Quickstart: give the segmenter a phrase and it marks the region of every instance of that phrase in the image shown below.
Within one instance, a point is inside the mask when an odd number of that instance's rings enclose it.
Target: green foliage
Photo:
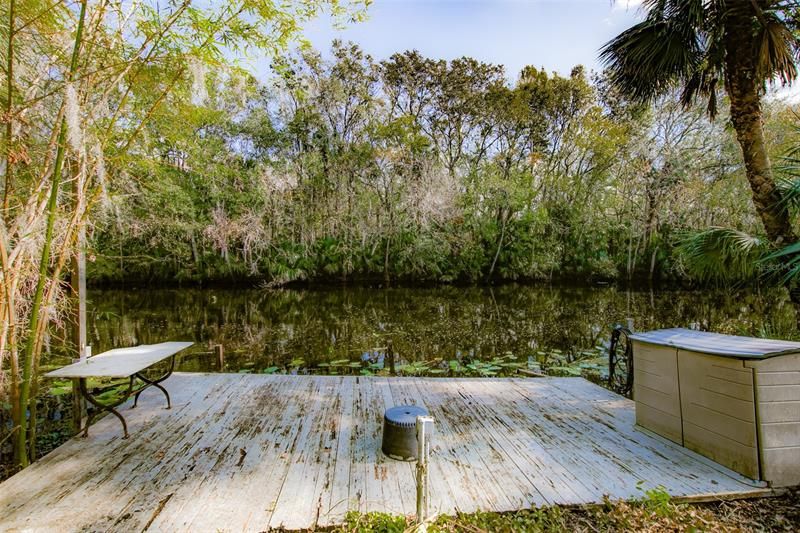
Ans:
[[[427,531],[434,533],[446,533],[466,531],[483,532],[515,532],[560,533],[566,531],[580,532],[653,531],[741,531],[744,523],[758,526],[760,521],[748,520],[737,512],[736,504],[716,507],[700,504],[674,504],[662,488],[648,490],[644,498],[630,502],[606,500],[603,504],[575,507],[549,506],[505,513],[487,512],[461,513],[454,515],[440,515],[427,525]],[[352,512],[346,516],[346,524],[331,529],[337,533],[384,532],[414,531],[416,524],[409,518],[378,513],[360,514]],[[796,497],[789,496],[782,506],[790,509]],[[779,519],[775,523],[779,529],[786,521]]]
[[[72,383],[69,381],[54,380],[49,388],[48,393],[52,396],[61,396],[72,393]]]
[[[751,279],[757,274],[761,261],[765,258],[768,246],[764,239],[731,229],[715,227],[707,230],[686,235],[679,243],[678,248],[686,267],[694,277],[706,281],[716,281],[728,284],[739,281]]]
[[[773,270],[770,274],[772,278],[780,283],[789,284],[800,280],[800,242],[797,242],[781,248],[765,256],[760,262],[773,266]]]
[[[663,486],[656,487],[644,490],[644,497],[639,501],[643,508],[653,512],[658,516],[662,518],[666,518],[675,513],[676,509],[671,503],[671,498],[669,494]],[[641,481],[637,487],[641,489],[642,483]]]
[[[518,370],[522,369],[555,376],[583,376],[603,383],[607,376],[608,359],[607,348],[602,345],[590,350],[586,350],[565,354],[561,350],[539,351],[527,357],[519,357],[510,351],[501,356],[483,359],[477,358],[446,359],[438,358],[396,362],[395,375],[418,376],[480,377],[519,376]],[[390,366],[387,362],[388,355],[381,349],[375,349],[360,360],[338,359],[309,364],[302,358],[294,358],[282,365],[272,365],[259,371],[264,374],[295,373],[333,375],[347,374],[354,375],[390,375]],[[254,364],[248,361],[238,371],[242,373],[252,373]],[[52,390],[57,395],[61,389],[59,383],[54,383]]]
[[[368,533],[401,533],[406,531],[408,524],[407,519],[401,515],[395,515],[384,513],[377,513],[361,514],[354,511],[350,511],[346,514],[345,521],[345,525],[340,528],[334,529],[334,531]]]
[[[406,51],[378,64],[355,45],[335,42],[330,62],[309,50],[277,62],[275,87],[268,90],[254,80],[220,77],[209,84],[209,97],[203,105],[180,105],[152,116],[142,153],[152,155],[128,160],[130,182],[115,182],[113,214],[98,222],[92,236],[94,257],[89,277],[98,282],[165,283],[259,280],[272,287],[294,282],[355,280],[469,282],[512,280],[675,278],[694,277],[672,245],[677,235],[706,229],[708,210],[719,224],[757,233],[734,139],[725,129],[700,121],[702,110],[682,110],[677,94],[664,97],[646,110],[619,95],[604,76],[589,80],[581,67],[564,77],[527,66],[514,86],[507,83],[501,67],[464,58],[446,63]],[[775,128],[789,128],[785,109],[776,108]]]
[[[524,511],[505,513],[486,512],[464,513],[453,516],[443,516],[436,519],[429,531],[443,532],[471,530],[476,531],[509,531],[547,532],[566,531],[570,530],[569,512],[560,506],[548,506]]]

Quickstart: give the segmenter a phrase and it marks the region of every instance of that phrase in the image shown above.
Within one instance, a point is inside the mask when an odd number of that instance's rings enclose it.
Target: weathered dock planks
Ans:
[[[271,527],[304,528],[340,522],[347,510],[415,513],[414,464],[390,460],[380,453],[382,412],[388,407],[405,403],[424,404],[436,421],[430,466],[431,508],[436,513],[483,510],[505,511],[538,505],[600,502],[605,494],[613,498],[640,497],[647,488],[662,486],[673,496],[710,498],[769,494],[740,476],[663,438],[634,429],[633,402],[579,378],[468,379],[245,375],[237,374],[174,374],[166,383],[173,397],[173,409],[164,410],[159,394],[145,393],[136,409],[125,409],[132,437],[122,440],[118,420],[108,417],[94,425],[88,439],[74,438],[21,473],[0,484],[0,530],[41,530],[260,531]]]

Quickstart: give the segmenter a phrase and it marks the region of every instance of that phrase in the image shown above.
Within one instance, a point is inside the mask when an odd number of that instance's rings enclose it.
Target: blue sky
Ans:
[[[335,30],[328,19],[317,19],[307,26],[305,34],[317,50],[326,51],[334,37],[355,42],[379,61],[397,52],[415,48],[428,57],[450,59],[466,55],[488,62],[503,64],[510,79],[515,79],[522,67],[529,64],[567,75],[574,65],[582,64],[591,69],[598,69],[597,52],[605,42],[634,23],[639,16],[640,0],[376,0],[369,9],[367,21],[349,26],[342,31]],[[269,68],[265,60],[250,61],[260,75]]]

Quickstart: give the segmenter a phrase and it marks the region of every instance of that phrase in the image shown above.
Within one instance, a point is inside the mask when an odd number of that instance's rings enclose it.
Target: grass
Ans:
[[[645,532],[792,532],[800,530],[800,487],[773,498],[706,503],[674,503],[664,490],[648,490],[643,498],[631,502],[606,500],[603,505],[574,507],[553,506],[507,513],[482,512],[439,517],[427,526],[427,531],[433,533],[470,532],[474,533],[493,532],[626,532],[630,531]],[[413,520],[401,516],[378,513],[361,514],[349,512],[344,525],[330,529],[336,533],[400,533],[417,529]]]

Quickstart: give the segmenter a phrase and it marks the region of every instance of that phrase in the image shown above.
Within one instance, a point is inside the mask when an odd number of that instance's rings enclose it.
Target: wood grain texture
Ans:
[[[504,511],[546,504],[600,503],[605,495],[620,498],[640,497],[644,490],[662,485],[673,497],[762,496],[769,492],[745,482],[740,476],[666,439],[634,429],[634,403],[579,378],[510,378],[472,379],[175,374],[166,383],[173,396],[173,410],[163,410],[160,396],[145,392],[136,409],[125,410],[132,436],[121,440],[115,418],[98,421],[89,437],[72,439],[27,469],[0,484],[0,531],[148,530],[153,531],[260,531],[271,527],[302,528],[339,523],[347,510],[415,513],[414,464],[387,459],[380,453],[382,411],[387,407],[409,403],[425,405],[435,420],[430,460],[431,513],[485,510]]]

